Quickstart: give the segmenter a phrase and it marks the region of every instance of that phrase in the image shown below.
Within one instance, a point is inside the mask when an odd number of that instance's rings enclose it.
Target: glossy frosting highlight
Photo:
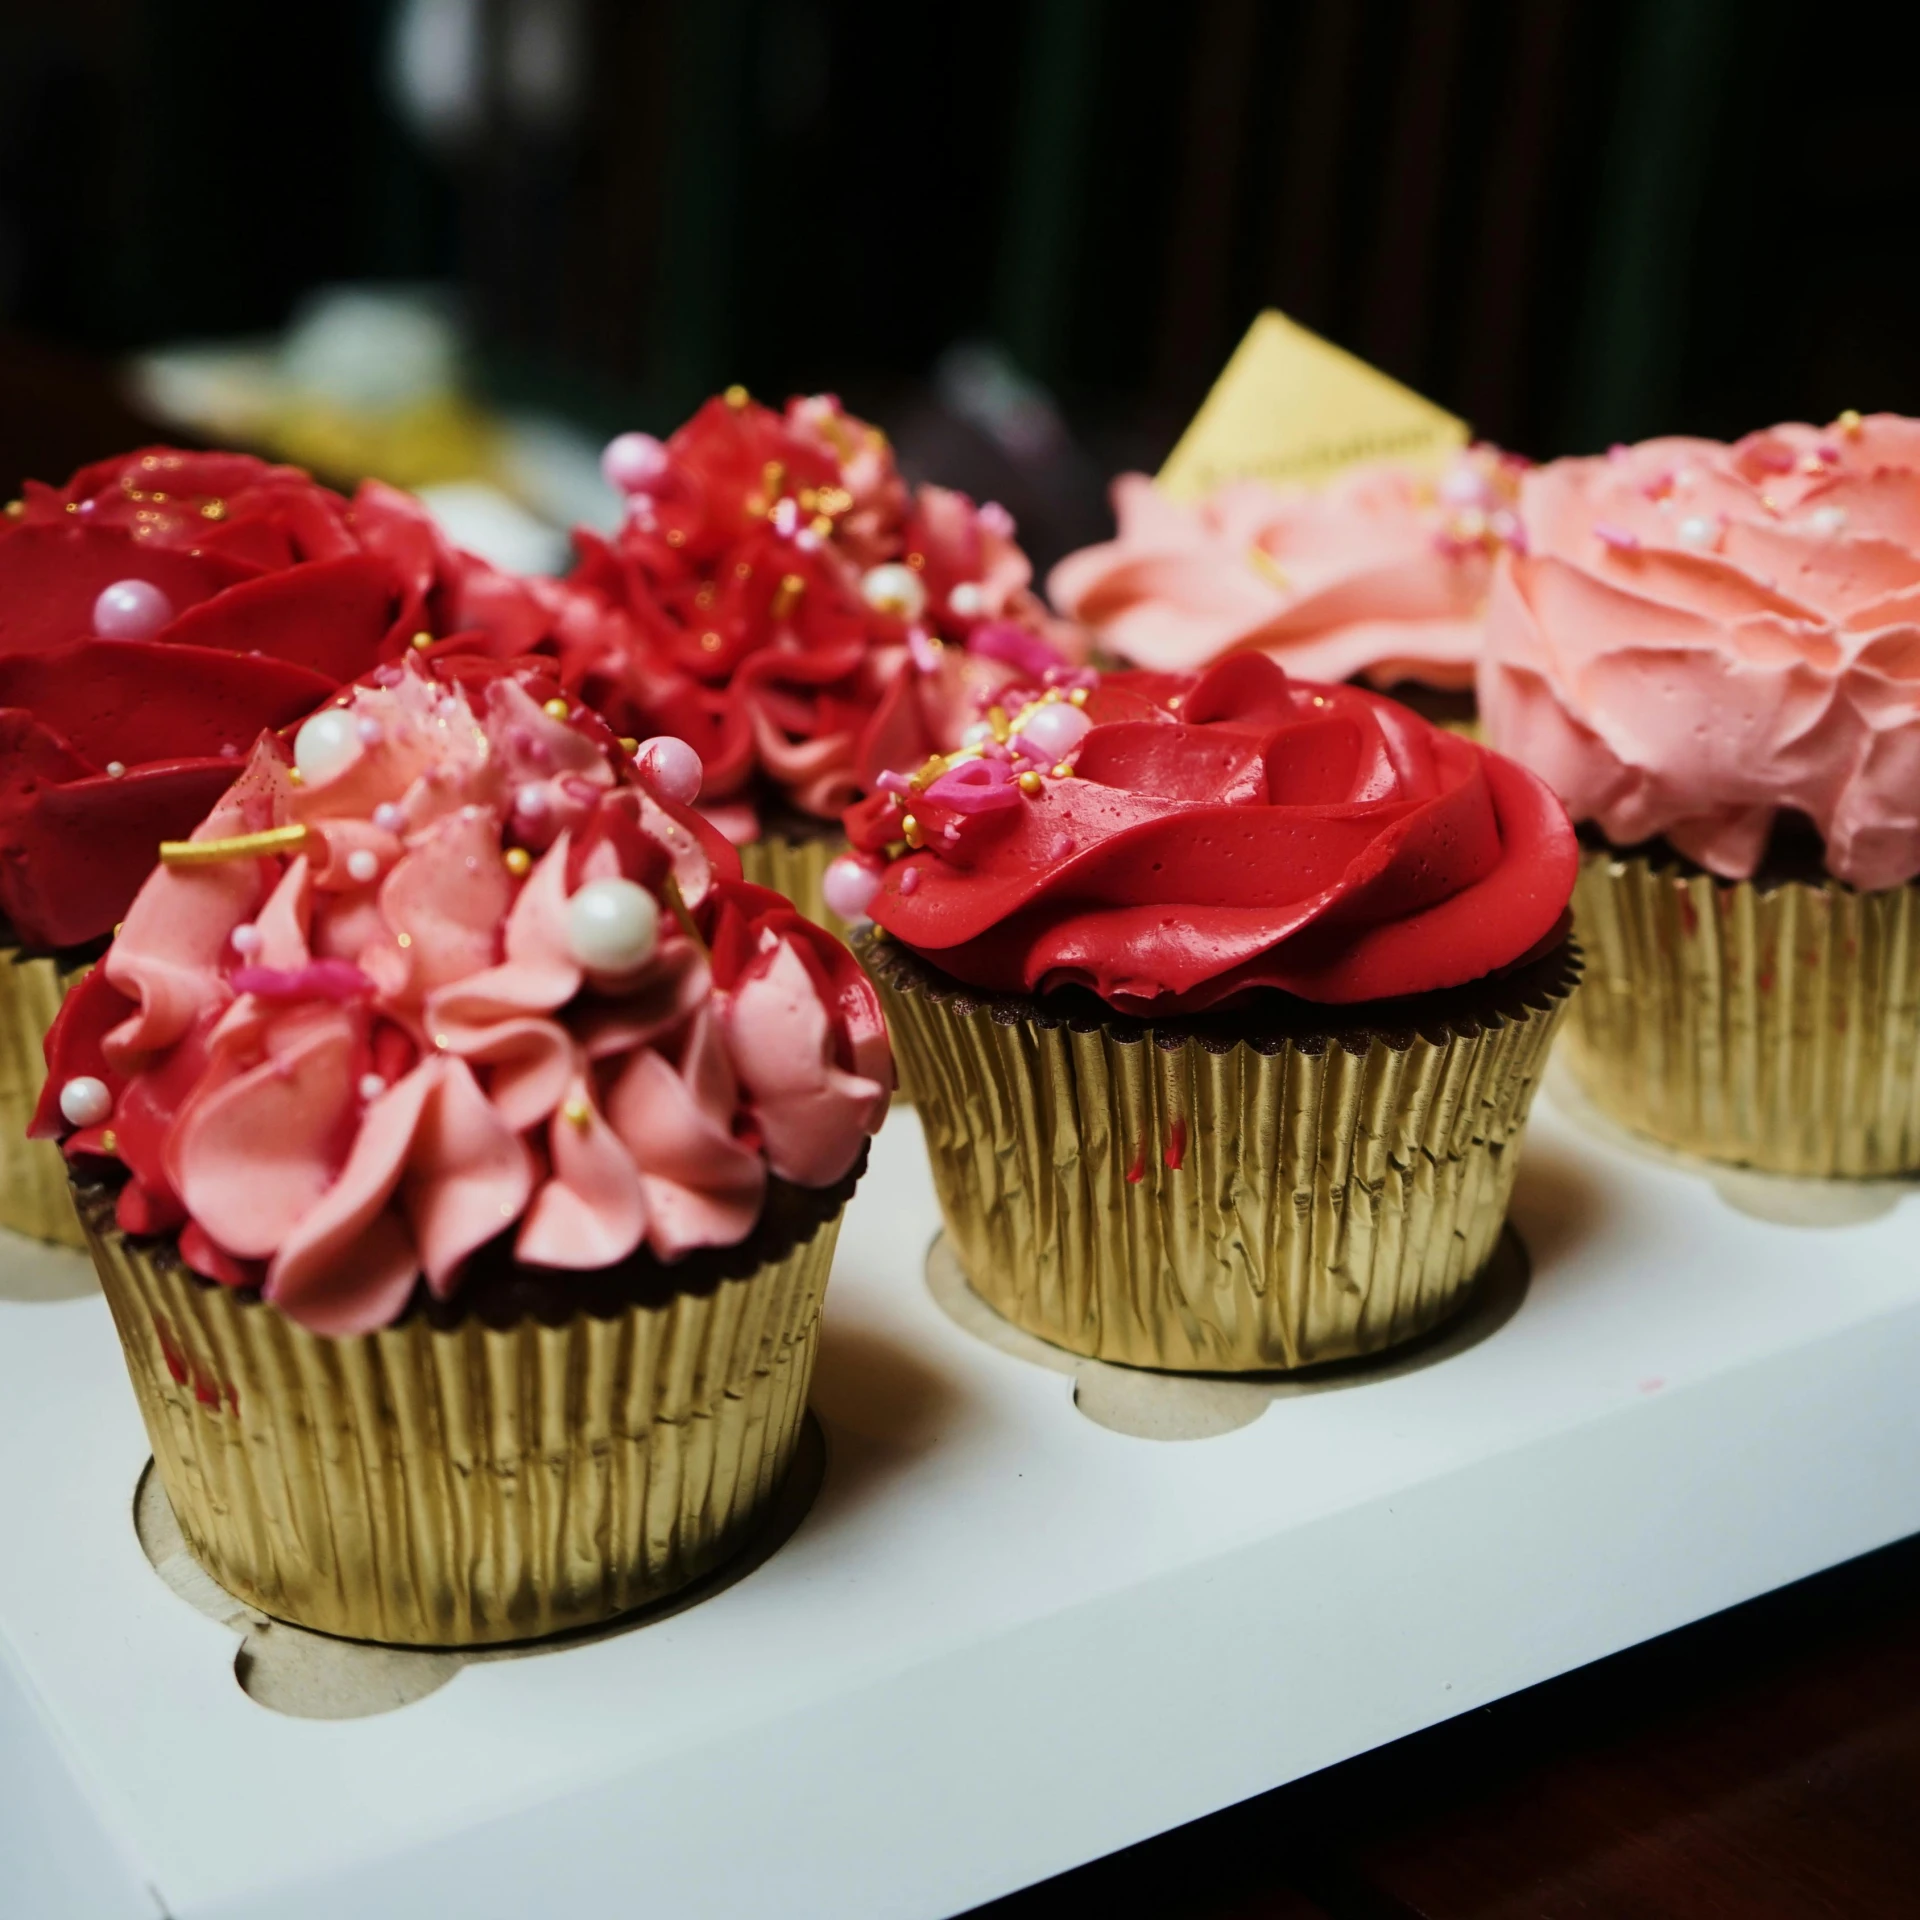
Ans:
[[[1540,468],[1527,477],[1521,499],[1532,551],[1504,563],[1493,594],[1479,695],[1489,739],[1550,781],[1574,813],[1623,847],[1661,836],[1714,874],[1739,880],[1755,873],[1780,809],[1804,813],[1822,834],[1828,871],[1867,890],[1898,886],[1920,875],[1920,422],[1883,414],[1818,428],[1789,423],[1729,444],[1674,437]]]
[[[456,1291],[467,1256],[507,1231],[522,1263],[564,1269],[603,1268],[645,1246],[662,1259],[743,1239],[758,1220],[769,1174],[814,1187],[840,1179],[884,1114],[893,1072],[874,991],[845,950],[776,896],[740,882],[734,853],[693,811],[642,781],[607,733],[529,671],[454,659],[387,668],[344,701],[353,747],[303,736],[302,763],[330,763],[326,777],[299,780],[284,743],[268,737],[193,838],[200,843],[304,826],[304,844],[277,852],[162,865],[141,890],[105,962],[71,994],[48,1042],[49,1081],[34,1130],[127,1169],[118,1222],[131,1234],[176,1233],[187,1265],[226,1284],[258,1284],[275,1305],[317,1332],[346,1335],[391,1323],[422,1278],[437,1298]],[[75,1080],[101,1082],[112,1110],[76,1128],[61,1106]]]
[[[1330,1005],[1397,997],[1464,984],[1515,965],[1560,934],[1578,855],[1565,810],[1534,775],[1359,688],[1295,682],[1263,655],[1226,660],[1200,676],[1109,675],[1084,699],[1089,726],[1058,762],[1044,716],[1074,702],[1045,694],[997,717],[994,737],[961,758],[935,763],[848,815],[853,839],[876,860],[904,836],[910,850],[888,861],[869,910],[878,925],[948,974],[984,989],[1037,993],[1081,985],[1121,1012],[1152,1015],[1227,1007],[1271,988]],[[1036,726],[1049,736],[1040,754],[1026,744]]]
[[[1170,499],[1146,475],[1124,475],[1113,483],[1116,539],[1066,557],[1049,575],[1048,593],[1059,610],[1086,625],[1109,653],[1155,672],[1195,672],[1233,650],[1262,650],[1298,676],[1319,680],[1414,681],[1445,690],[1471,686],[1494,557],[1503,545],[1522,537],[1514,507],[1515,482],[1524,462],[1478,446],[1463,453],[1439,480],[1385,463],[1352,469],[1321,490],[1237,481],[1193,505]]]

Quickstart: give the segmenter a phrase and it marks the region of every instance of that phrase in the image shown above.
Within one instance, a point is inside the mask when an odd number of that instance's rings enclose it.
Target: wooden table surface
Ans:
[[[1153,1914],[1157,1920],[1744,1920],[1920,1915],[1920,1540],[1915,1538],[977,1910],[983,1920],[1034,1920],[1065,1914]]]

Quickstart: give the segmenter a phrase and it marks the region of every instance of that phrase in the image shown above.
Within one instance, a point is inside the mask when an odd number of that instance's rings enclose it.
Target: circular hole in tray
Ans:
[[[760,1531],[733,1559],[675,1594],[596,1626],[541,1640],[484,1648],[443,1650],[399,1648],[343,1640],[271,1619],[228,1593],[193,1559],[150,1459],[143,1470],[134,1497],[133,1521],[143,1551],[159,1577],[175,1594],[242,1637],[232,1668],[241,1688],[259,1705],[294,1718],[353,1719],[390,1712],[436,1692],[468,1665],[537,1656],[643,1629],[707,1601],[754,1573],[793,1536],[818,1495],[826,1469],[826,1443],[820,1424],[808,1411],[792,1466]]]
[[[1135,1438],[1177,1442],[1215,1437],[1254,1423],[1273,1401],[1367,1385],[1436,1364],[1487,1339],[1512,1317],[1525,1297],[1532,1268],[1524,1245],[1511,1223],[1504,1228],[1491,1260],[1460,1311],[1431,1332],[1382,1354],[1283,1373],[1261,1374],[1176,1373],[1121,1366],[1073,1354],[1013,1325],[973,1290],[944,1230],[936,1236],[926,1257],[926,1282],[937,1304],[964,1330],[1002,1351],[1072,1378],[1074,1408],[1093,1423]]]

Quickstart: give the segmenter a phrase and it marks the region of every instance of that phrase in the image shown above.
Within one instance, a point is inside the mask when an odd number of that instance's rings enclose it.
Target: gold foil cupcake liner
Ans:
[[[65,966],[51,956],[27,957],[16,947],[0,945],[0,1226],[32,1237],[78,1248],[85,1244],[69,1192],[65,1162],[56,1144],[24,1138],[45,1081],[43,1042],[70,984],[85,971],[85,965]]]
[[[842,939],[848,938],[849,927],[827,907],[824,895],[824,875],[831,861],[848,850],[845,840],[837,836],[796,839],[775,833],[738,847],[745,880],[784,894],[810,920]]]
[[[106,1195],[88,1194],[80,1208],[168,1499],[192,1553],[223,1588],[262,1613],[328,1634],[392,1644],[452,1647],[526,1640],[601,1622],[678,1590],[741,1551],[776,1498],[800,1437],[839,1215],[750,1276],[601,1319],[583,1313],[554,1328],[529,1319],[502,1331],[473,1319],[439,1330],[418,1316],[371,1335],[333,1340],[310,1333],[267,1304],[193,1278],[167,1249],[119,1234]]]
[[[1068,1351],[1128,1365],[1215,1373],[1290,1369],[1377,1352],[1426,1332],[1461,1307],[1498,1244],[1528,1111],[1576,970],[1570,953],[1545,990],[1520,993],[1473,1021],[1347,1039],[1220,1042],[1115,1023],[1018,1016],[935,982],[882,941],[865,951],[880,984],[904,1080],[912,1086],[949,1235],[972,1288],[1008,1321]]]
[[[1673,1149],[1789,1176],[1874,1177],[1920,1170],[1920,886],[1862,893],[1835,882],[1761,887],[1655,865],[1642,855],[1585,854],[1574,900],[1577,930],[1589,963],[1569,1027],[1569,1060],[1587,1096],[1610,1118]]]

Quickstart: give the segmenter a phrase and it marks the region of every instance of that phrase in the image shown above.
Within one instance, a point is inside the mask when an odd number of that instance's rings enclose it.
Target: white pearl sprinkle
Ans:
[[[381,802],[374,808],[372,817],[374,825],[385,833],[398,834],[405,824],[405,816],[400,806],[391,802]]]
[[[367,884],[376,878],[380,869],[380,863],[376,854],[370,849],[362,848],[354,850],[347,858],[346,867],[349,877],[359,884]]]
[[[1815,534],[1825,537],[1832,537],[1843,531],[1848,523],[1848,515],[1845,509],[1832,505],[1827,505],[1813,510],[1808,516],[1808,525]]]
[[[1689,515],[1680,520],[1676,528],[1676,536],[1683,545],[1698,547],[1712,543],[1716,530],[1714,522],[1705,516]]]
[[[250,957],[259,951],[263,943],[263,936],[259,928],[250,922],[235,927],[230,937],[231,944],[236,952],[244,957]]]
[[[983,589],[978,582],[964,581],[953,587],[948,596],[948,604],[953,614],[962,618],[971,618],[985,612],[985,598]]]
[[[631,972],[652,957],[659,940],[659,907],[649,890],[626,878],[604,878],[587,882],[569,900],[567,910],[568,945],[574,959],[587,971],[618,974]]]
[[[126,771],[125,764],[118,760],[112,760],[107,763],[105,770],[109,777],[116,778],[122,778]]]
[[[112,1114],[113,1104],[110,1091],[101,1079],[87,1074],[69,1079],[62,1087],[59,1101],[61,1113],[68,1123],[75,1128],[97,1126]]]
[[[361,744],[351,715],[339,708],[327,708],[311,716],[299,729],[294,740],[294,761],[307,785],[318,785],[340,774],[360,756]]]
[[[370,1103],[380,1097],[387,1089],[387,1082],[381,1075],[371,1072],[361,1077],[358,1083],[359,1096],[363,1102]]]
[[[925,610],[927,596],[924,583],[913,568],[898,562],[873,567],[862,576],[860,588],[863,599],[876,611],[908,621],[917,620]]]
[[[172,605],[164,592],[146,580],[128,579],[111,584],[98,595],[93,608],[94,631],[103,639],[128,641],[146,639],[164,627],[173,617]]]

